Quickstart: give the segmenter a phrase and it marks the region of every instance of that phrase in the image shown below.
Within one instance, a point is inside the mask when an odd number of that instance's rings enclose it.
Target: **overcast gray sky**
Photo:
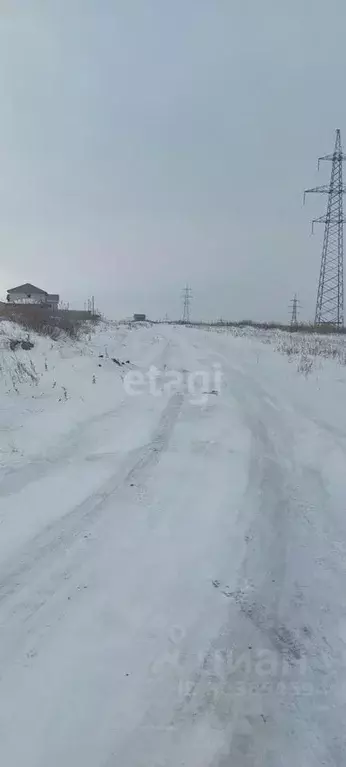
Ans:
[[[346,3],[342,0],[255,0],[0,0],[0,233],[1,267],[0,292],[28,280],[78,306],[93,292],[100,308],[113,317],[144,311],[154,317],[180,314],[180,291],[186,281],[194,292],[193,315],[197,318],[286,318],[291,295],[297,290],[306,319],[313,317],[323,230],[310,237],[310,218],[322,214],[326,198],[311,197],[302,208],[302,190],[328,180],[329,165],[316,172],[317,156],[333,150],[335,128],[340,127],[346,146],[345,45]]]

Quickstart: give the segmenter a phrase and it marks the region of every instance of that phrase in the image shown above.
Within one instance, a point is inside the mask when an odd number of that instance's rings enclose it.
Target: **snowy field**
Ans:
[[[273,331],[196,329],[163,325],[147,326],[103,325],[77,342],[31,337],[33,349],[11,348],[11,341],[28,339],[16,325],[0,323],[0,764],[8,767],[293,767],[341,766],[346,764],[346,352],[345,337],[299,336]]]

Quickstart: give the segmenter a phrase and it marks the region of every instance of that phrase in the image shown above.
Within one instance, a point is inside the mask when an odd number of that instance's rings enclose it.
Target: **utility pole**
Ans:
[[[293,329],[297,328],[298,324],[298,311],[300,307],[299,300],[298,302],[297,294],[295,294],[292,300],[290,305],[291,315],[291,320],[290,325],[291,329]]]
[[[188,324],[190,323],[190,310],[192,297],[192,293],[191,289],[187,284],[183,291],[182,295],[183,303],[183,315],[182,322]]]
[[[346,220],[343,215],[343,196],[346,191],[343,181],[342,172],[342,163],[346,160],[346,156],[342,151],[340,129],[336,133],[335,145],[333,154],[326,155],[318,159],[318,169],[321,161],[330,161],[332,165],[330,183],[325,185],[305,190],[304,197],[309,193],[318,193],[328,195],[328,201],[326,215],[313,220],[312,228],[316,222],[325,224],[323,245],[315,317],[315,325],[329,324],[340,330],[344,324],[344,296],[343,257],[343,226]]]

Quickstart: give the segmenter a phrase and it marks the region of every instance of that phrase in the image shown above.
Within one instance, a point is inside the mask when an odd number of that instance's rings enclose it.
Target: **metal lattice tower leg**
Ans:
[[[336,132],[335,146],[333,154],[319,158],[318,167],[321,161],[331,161],[332,165],[330,184],[305,190],[304,197],[308,193],[320,193],[329,195],[326,215],[314,220],[312,225],[319,223],[325,223],[323,246],[315,316],[315,325],[327,324],[341,329],[344,324],[344,290],[343,267],[343,225],[345,221],[343,214],[343,195],[346,191],[343,184],[342,171],[342,163],[346,160],[346,156],[342,151],[340,132],[339,128]]]

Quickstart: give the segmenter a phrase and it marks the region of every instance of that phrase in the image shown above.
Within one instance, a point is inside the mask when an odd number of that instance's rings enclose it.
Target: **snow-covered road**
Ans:
[[[130,333],[122,341],[125,356],[134,363],[128,380],[114,379],[114,394],[103,393],[98,407],[40,455],[13,466],[0,485],[0,764],[8,767],[256,767],[312,767],[346,763],[346,407],[346,373],[337,363],[326,361],[322,370],[305,377],[269,344],[231,334],[157,325]],[[159,373],[154,383],[146,374],[152,364]],[[220,392],[215,387],[215,371],[222,371]],[[175,372],[183,376],[183,386],[174,386]]]

